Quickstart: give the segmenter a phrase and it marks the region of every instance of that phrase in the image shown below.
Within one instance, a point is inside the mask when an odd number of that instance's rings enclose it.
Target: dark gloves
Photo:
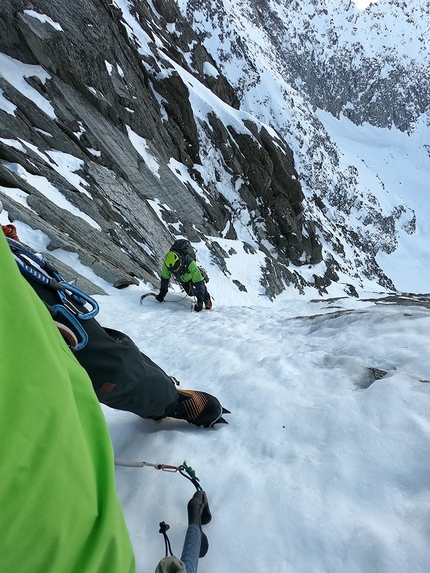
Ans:
[[[188,505],[188,523],[197,525],[199,527],[201,534],[201,542],[199,556],[200,558],[205,556],[209,547],[209,543],[205,534],[202,530],[201,525],[209,522],[212,518],[207,501],[206,495],[204,491],[197,491],[189,502]]]
[[[165,297],[168,291],[166,290],[168,289],[160,289],[160,290],[159,294],[155,297],[156,300],[161,303],[164,301],[164,297]]]
[[[197,313],[198,312],[202,311],[203,307],[203,302],[199,300],[198,300],[194,307],[194,309]]]

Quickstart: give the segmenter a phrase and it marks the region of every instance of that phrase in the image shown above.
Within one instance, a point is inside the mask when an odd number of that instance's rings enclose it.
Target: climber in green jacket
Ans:
[[[167,293],[170,279],[173,275],[184,290],[187,295],[196,297],[197,301],[193,309],[198,312],[202,310],[204,304],[206,309],[212,309],[212,304],[211,297],[206,287],[203,275],[195,260],[189,255],[179,252],[171,250],[166,255],[163,263],[161,275],[160,290],[159,294],[155,297],[158,302],[163,302]]]
[[[0,454],[1,485],[0,492],[0,570],[5,573],[135,573],[135,560],[129,536],[115,488],[113,450],[104,416],[88,376],[67,346],[45,306],[21,274],[2,233],[0,233],[0,349],[1,368],[0,427],[2,439]]]

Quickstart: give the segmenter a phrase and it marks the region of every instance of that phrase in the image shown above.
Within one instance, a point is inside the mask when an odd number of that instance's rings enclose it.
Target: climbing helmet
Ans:
[[[165,264],[169,271],[171,272],[175,272],[179,270],[181,266],[181,262],[182,262],[180,257],[176,252],[170,251],[166,254],[165,260]]]

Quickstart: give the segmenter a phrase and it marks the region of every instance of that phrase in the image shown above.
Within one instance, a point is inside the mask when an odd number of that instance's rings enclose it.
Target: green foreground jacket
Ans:
[[[4,237],[0,232],[0,374],[1,380],[0,403],[0,572],[5,573],[135,573],[135,563],[132,548],[115,488],[113,450],[104,417],[88,376],[67,347],[43,304],[29,285],[21,276]]]

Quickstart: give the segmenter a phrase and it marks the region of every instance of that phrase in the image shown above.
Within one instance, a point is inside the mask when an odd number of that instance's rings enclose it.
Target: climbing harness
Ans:
[[[59,299],[59,303],[47,306],[54,319],[57,315],[62,315],[72,327],[72,332],[68,334],[68,327],[63,325],[59,328],[71,349],[77,351],[84,347],[88,341],[88,335],[80,322],[94,318],[99,312],[98,303],[91,297],[70,282],[65,281],[58,271],[40,256],[22,245],[19,241],[6,237],[8,243],[22,275],[35,281],[55,291]],[[54,320],[58,327],[59,322]]]
[[[173,473],[177,472],[190,481],[195,486],[197,491],[203,491],[195,472],[191,466],[188,466],[185,460],[182,465],[178,466],[169,465],[165,464],[158,464],[142,461],[126,461],[115,458],[114,462],[116,466],[129,467],[144,467],[146,466],[155,468],[155,469]]]

